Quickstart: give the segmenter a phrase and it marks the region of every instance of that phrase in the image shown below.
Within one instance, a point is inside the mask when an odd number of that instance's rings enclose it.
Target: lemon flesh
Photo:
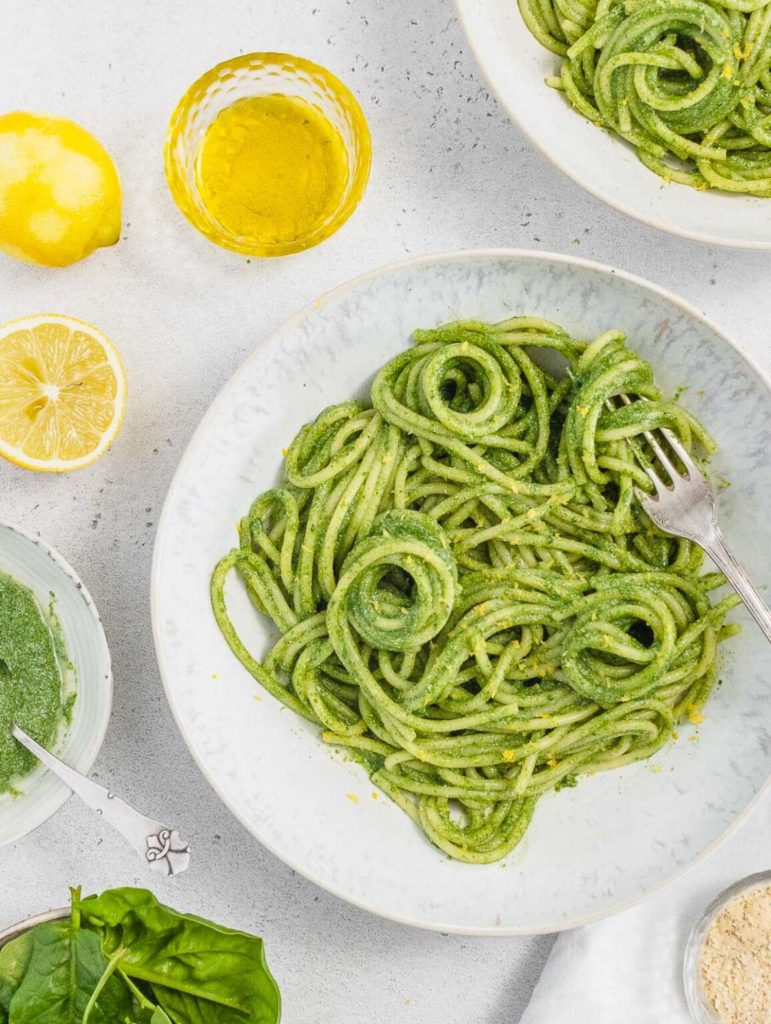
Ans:
[[[74,121],[22,112],[0,115],[0,249],[21,261],[50,266],[65,266],[81,260],[99,247],[111,245],[118,241],[121,228],[121,192],[118,174],[110,156],[98,140]]]
[[[119,431],[125,407],[126,393],[125,373],[119,355],[110,341],[94,327],[70,317],[49,314],[15,320],[0,326],[0,455],[22,467],[41,471],[63,472],[89,465],[107,450]]]

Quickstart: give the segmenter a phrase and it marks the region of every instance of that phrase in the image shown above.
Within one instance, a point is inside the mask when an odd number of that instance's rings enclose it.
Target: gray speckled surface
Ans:
[[[418,1024],[506,1024],[517,1021],[551,940],[446,938],[379,921],[315,889],[262,850],[221,806],[188,755],[173,725],[160,686],[151,640],[148,582],[152,541],[160,505],[182,449],[212,397],[260,337],[322,291],[365,269],[414,253],[472,246],[518,245],[572,252],[618,265],[673,288],[728,329],[768,368],[771,256],[713,249],[667,237],[607,209],[550,167],[506,120],[470,61],[449,0],[230,0],[59,4],[49,0],[4,0],[4,59],[0,68],[0,107],[41,109],[77,117],[101,136],[119,163],[125,191],[125,241],[68,270],[46,272],[5,261],[0,265],[0,319],[51,308],[93,320],[115,339],[126,359],[132,393],[123,434],[112,455],[78,476],[46,479],[0,465],[1,514],[45,535],[79,569],[101,610],[113,651],[116,685],[114,718],[96,772],[150,813],[188,823],[198,858],[189,874],[157,891],[182,906],[262,931],[285,998],[285,1019],[296,1024],[414,1021]],[[331,67],[358,93],[370,121],[376,147],[372,181],[359,211],[337,236],[317,250],[288,260],[259,265],[217,250],[195,234],[174,207],[162,179],[161,150],[166,118],[182,91],[203,69],[242,49],[294,50]],[[142,881],[132,853],[72,800],[54,820],[23,842],[1,852],[0,924],[62,902],[67,884],[79,880],[87,889]]]

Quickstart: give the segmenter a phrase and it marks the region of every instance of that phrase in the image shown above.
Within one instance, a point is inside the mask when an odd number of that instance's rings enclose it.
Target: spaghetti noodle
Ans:
[[[634,146],[641,161],[663,178],[702,189],[712,188],[764,197],[771,197],[771,0],[523,0],[518,0],[524,22],[538,41],[563,59],[559,76],[547,79],[547,84],[563,91],[576,110],[589,120],[623,137]]]
[[[491,325],[468,321],[416,333],[414,346],[381,368],[371,388],[372,407],[352,400],[329,408],[299,432],[286,455],[286,482],[258,497],[240,525],[240,544],[218,564],[212,579],[212,606],[224,636],[243,664],[271,694],[321,728],[324,741],[347,750],[445,853],[466,862],[485,863],[503,858],[519,841],[543,792],[575,783],[577,775],[615,768],[652,755],[671,735],[679,717],[699,712],[713,686],[718,642],[735,630],[723,618],[738,599],[732,595],[714,604],[709,595],[725,581],[716,573],[701,573],[703,554],[693,542],[661,533],[634,499],[634,486],[650,486],[635,457],[635,437],[662,425],[676,432],[687,447],[715,448],[701,424],[675,402],[662,400],[648,363],[626,347],[623,333],[610,330],[587,346],[544,320],[522,317]],[[225,580],[236,568],[257,611],[272,618],[282,636],[261,663],[244,646],[226,610]],[[568,364],[565,376],[543,369],[535,351]],[[614,407],[619,394],[645,399]]]

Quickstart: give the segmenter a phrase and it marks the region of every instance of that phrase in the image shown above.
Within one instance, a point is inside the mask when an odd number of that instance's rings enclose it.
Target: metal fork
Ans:
[[[150,869],[165,876],[176,875],[187,869],[190,862],[190,848],[177,831],[141,814],[107,789],[63,762],[39,744],[17,725],[13,724],[10,730],[13,736],[59,778],[90,807],[100,815],[128,841]]]
[[[715,564],[725,575],[768,640],[771,641],[771,611],[751,582],[746,573],[727,546],[717,523],[717,493],[676,435],[665,427],[659,430],[683,468],[683,473],[679,470],[652,432],[645,431],[644,436],[670,480],[669,486],[646,460],[639,463],[653,484],[655,494],[647,495],[640,488],[636,488],[638,500],[655,525],[665,532],[690,539],[702,547]]]

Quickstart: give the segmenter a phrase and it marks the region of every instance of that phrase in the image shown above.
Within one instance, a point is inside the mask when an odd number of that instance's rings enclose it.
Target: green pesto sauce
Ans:
[[[12,791],[14,779],[31,771],[38,762],[10,734],[11,725],[14,721],[42,745],[49,747],[64,716],[62,662],[60,658],[61,639],[55,636],[52,626],[29,589],[9,575],[0,572],[0,793]]]

